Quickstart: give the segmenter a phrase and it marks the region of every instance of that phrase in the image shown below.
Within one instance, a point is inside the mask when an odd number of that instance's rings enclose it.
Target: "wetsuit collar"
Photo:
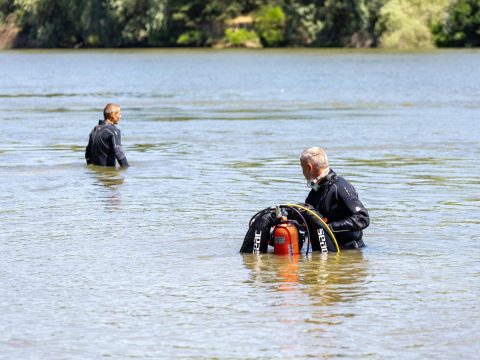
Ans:
[[[329,172],[329,173],[322,179],[318,185],[319,185],[319,187],[325,186],[324,185],[332,180],[336,175],[336,174],[331,168]]]
[[[105,125],[105,120],[99,120],[98,126],[99,125]]]

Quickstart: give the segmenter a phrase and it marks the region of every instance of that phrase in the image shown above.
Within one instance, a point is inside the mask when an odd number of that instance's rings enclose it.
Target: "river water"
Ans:
[[[480,51],[442,51],[405,53],[301,50],[261,51],[126,50],[122,51],[0,51],[0,359],[94,359],[109,358],[274,359],[339,358],[372,359],[477,358],[480,348],[478,329],[480,325],[480,148],[479,144],[480,76]],[[238,254],[250,217],[261,209],[279,203],[304,201],[307,191],[297,157],[308,146],[322,146],[327,150],[332,168],[355,186],[372,219],[363,236],[368,248],[334,255],[287,258],[270,255],[255,256]],[[84,146],[107,101],[121,104],[123,144],[131,167],[126,170],[107,170],[84,165]]]

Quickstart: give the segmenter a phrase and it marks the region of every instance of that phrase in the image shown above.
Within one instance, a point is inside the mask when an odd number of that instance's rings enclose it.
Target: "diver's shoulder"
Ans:
[[[340,176],[337,175],[334,180],[334,184],[338,186],[336,187],[339,187],[347,189],[355,189],[353,185],[346,179],[344,177]]]
[[[104,126],[103,124],[102,130],[107,131],[111,133],[116,135],[120,134],[120,129],[115,126],[116,125],[110,124],[105,124]]]

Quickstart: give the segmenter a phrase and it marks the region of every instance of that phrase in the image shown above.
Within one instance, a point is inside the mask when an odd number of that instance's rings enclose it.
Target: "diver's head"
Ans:
[[[112,124],[117,124],[120,122],[121,116],[121,110],[119,105],[112,103],[110,103],[105,106],[103,113],[104,113],[104,120]]]
[[[307,179],[307,185],[312,188],[317,184],[328,174],[330,169],[329,167],[328,158],[323,148],[317,147],[311,147],[303,151],[300,157],[300,161],[304,177]]]

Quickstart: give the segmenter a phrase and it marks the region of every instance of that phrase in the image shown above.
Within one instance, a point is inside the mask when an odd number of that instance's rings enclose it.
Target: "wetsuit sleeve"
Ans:
[[[337,184],[337,198],[339,205],[343,204],[347,210],[351,215],[343,219],[333,222],[329,224],[333,231],[337,232],[346,231],[359,231],[364,229],[369,226],[369,215],[367,210],[360,201],[356,192],[353,186],[346,182]]]
[[[91,156],[92,140],[92,136],[90,133],[89,140],[89,141],[86,147],[85,152],[85,157],[87,164],[92,164]]]
[[[112,138],[113,146],[115,153],[115,155],[121,167],[128,167],[129,165],[125,154],[122,148],[121,143],[121,134],[119,130],[118,130],[117,134],[113,135]]]

